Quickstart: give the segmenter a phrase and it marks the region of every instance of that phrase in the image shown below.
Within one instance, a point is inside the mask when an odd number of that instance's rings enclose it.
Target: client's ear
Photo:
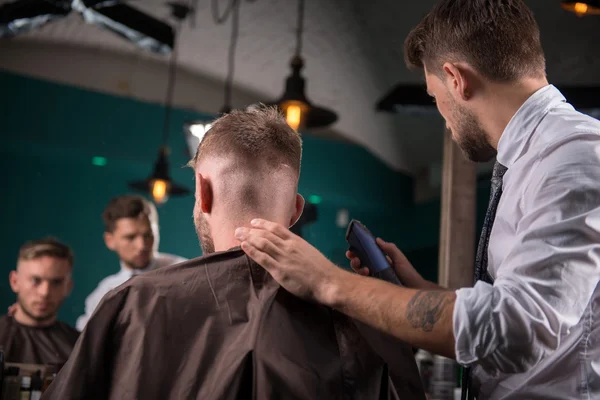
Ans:
[[[14,270],[9,273],[9,281],[11,288],[14,293],[18,293],[19,291],[18,273],[16,272],[18,271]]]
[[[305,202],[305,199],[300,194],[296,194],[295,211],[290,221],[289,226],[290,228],[295,225],[300,218],[302,214]]]
[[[104,232],[103,236],[105,244],[108,249],[112,251],[115,251],[115,243],[114,236],[112,232]]]
[[[200,203],[201,211],[206,214],[210,213],[212,208],[213,196],[213,192],[211,182],[203,176],[199,172],[197,176],[198,187],[199,193],[198,192]]]

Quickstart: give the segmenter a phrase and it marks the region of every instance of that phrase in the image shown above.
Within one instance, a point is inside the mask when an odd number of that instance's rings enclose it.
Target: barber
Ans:
[[[102,218],[104,226],[104,240],[107,248],[112,251],[118,256],[120,263],[120,271],[103,278],[85,300],[85,312],[76,320],[76,326],[79,331],[83,331],[89,320],[105,295],[110,291],[124,283],[132,277],[160,268],[186,261],[186,259],[179,256],[158,251],[160,238],[158,213],[155,206],[142,196],[134,195],[121,195],[111,199],[103,211]]]
[[[418,347],[452,358],[470,369],[469,395],[478,399],[539,399],[600,398],[600,291],[597,287],[600,276],[600,122],[574,110],[558,90],[547,82],[539,29],[530,10],[522,0],[446,0],[440,1],[409,35],[404,45],[407,65],[424,69],[427,87],[456,142],[471,161],[484,162],[496,156],[490,201],[476,257],[476,282],[474,287],[452,291],[425,281],[393,244],[377,241],[390,258],[405,287],[362,276],[366,270],[353,255],[348,253],[352,266],[363,274],[353,274],[338,268],[313,247],[281,225],[262,220],[253,220],[252,229],[240,228],[235,232],[244,252],[268,270],[281,285],[298,296],[323,303]]]

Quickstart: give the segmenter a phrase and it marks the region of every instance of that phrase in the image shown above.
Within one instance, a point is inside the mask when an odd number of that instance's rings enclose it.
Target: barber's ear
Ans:
[[[305,199],[300,194],[296,194],[295,211],[290,221],[289,227],[291,228],[292,227],[297,223],[301,216],[303,212],[305,201]]]
[[[466,101],[471,97],[472,87],[471,76],[469,76],[469,71],[461,65],[447,62],[443,66],[443,68],[447,84],[450,91],[453,92],[456,97]]]
[[[14,293],[18,293],[19,289],[18,288],[18,275],[17,271],[14,271],[14,270],[9,273],[9,281],[11,288]]]
[[[197,186],[199,192],[198,194],[200,202],[201,211],[206,214],[210,213],[212,208],[213,198],[213,191],[211,183],[209,180],[202,176],[202,174],[198,173],[197,178],[198,185]]]
[[[112,251],[115,251],[115,247],[114,238],[113,234],[109,232],[105,232],[103,236],[105,244],[108,249]]]

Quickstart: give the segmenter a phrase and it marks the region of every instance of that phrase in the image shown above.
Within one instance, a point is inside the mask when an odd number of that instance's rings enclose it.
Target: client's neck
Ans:
[[[224,221],[221,223],[215,223],[211,229],[214,247],[216,252],[231,250],[232,248],[240,246],[240,241],[235,238],[235,230],[240,227],[251,227],[250,222],[253,218],[264,218],[270,221],[279,223],[285,226],[287,225],[281,218],[277,218],[262,216],[257,216],[253,217],[250,217],[243,220],[235,221]]]

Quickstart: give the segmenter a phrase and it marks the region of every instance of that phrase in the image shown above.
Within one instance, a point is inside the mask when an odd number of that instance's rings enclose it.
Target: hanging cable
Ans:
[[[296,33],[296,49],[295,56],[300,57],[302,50],[303,43],[302,39],[304,27],[304,0],[299,0],[298,3],[297,24]]]
[[[224,91],[224,105],[221,111],[223,113],[227,113],[232,110],[231,104],[235,67],[235,58],[237,43],[239,35],[239,16],[240,0],[233,0],[232,18],[232,22],[228,56],[228,68]]]
[[[167,146],[168,142],[169,131],[175,85],[176,79],[177,67],[178,49],[179,35],[183,22],[192,8],[193,0],[189,0],[186,12],[177,16],[175,10],[172,15],[177,19],[177,23],[174,29],[175,42],[170,57],[168,69],[168,75],[167,88],[165,102],[165,114],[163,130],[163,140],[162,145],[164,149]]]
[[[198,6],[198,1],[200,0],[191,0],[191,4],[192,10],[191,9],[192,15],[190,19],[190,27],[194,30],[196,26],[196,22],[197,14],[196,14]]]
[[[165,115],[163,129],[163,147],[167,145],[168,138],[173,97],[175,85],[177,65],[177,41],[174,46],[170,57],[168,69],[168,74],[167,89],[165,101]],[[178,38],[177,33],[178,29],[176,27],[176,38]],[[178,23],[178,27],[179,27],[180,23]]]
[[[223,15],[220,15],[219,10],[219,0],[212,0],[211,7],[212,16],[215,23],[219,25],[225,23],[229,16],[232,12],[239,0],[229,0],[227,7],[223,13]]]

